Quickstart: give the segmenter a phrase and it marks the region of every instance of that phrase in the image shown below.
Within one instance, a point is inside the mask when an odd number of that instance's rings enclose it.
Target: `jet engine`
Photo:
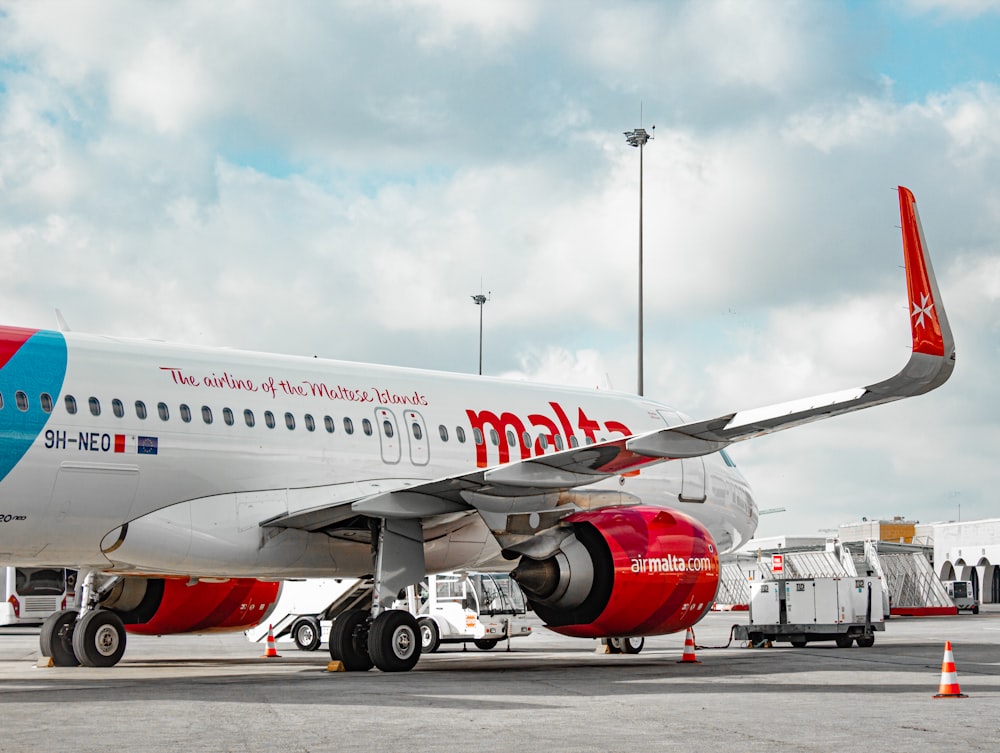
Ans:
[[[120,616],[128,633],[151,635],[243,630],[261,622],[271,610],[278,596],[280,583],[247,578],[236,578],[217,581],[191,580],[186,578],[126,576],[116,582],[101,602],[101,607],[113,610]]]
[[[689,516],[673,510],[643,506],[580,512],[566,519],[571,532],[554,554],[542,560],[523,557],[513,575],[548,628],[563,634],[578,637],[648,636],[680,631],[695,624],[713,604],[721,573],[715,542],[703,525]]]

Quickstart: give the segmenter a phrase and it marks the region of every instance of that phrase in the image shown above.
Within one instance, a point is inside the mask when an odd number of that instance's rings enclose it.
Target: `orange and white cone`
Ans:
[[[694,636],[692,628],[688,628],[686,632],[685,642],[682,657],[677,663],[700,663],[695,654]]]
[[[944,655],[942,665],[939,692],[933,698],[965,698],[969,696],[961,693],[954,661],[952,647],[950,641],[946,641]]]
[[[262,658],[279,658],[280,656],[276,650],[275,641],[273,633],[272,625],[269,625],[266,644],[266,651]]]

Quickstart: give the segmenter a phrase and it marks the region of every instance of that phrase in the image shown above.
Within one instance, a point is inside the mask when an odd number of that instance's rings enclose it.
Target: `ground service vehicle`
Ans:
[[[959,611],[969,611],[974,614],[979,614],[979,603],[974,591],[972,581],[944,581],[943,583],[950,597]]]
[[[74,599],[75,571],[59,568],[35,567],[31,568],[4,567],[3,572],[3,582],[2,605],[0,605],[0,625],[35,625],[40,624],[53,613],[66,607]]]
[[[499,641],[530,635],[533,629],[525,618],[527,606],[524,594],[509,574],[471,573],[449,573],[429,576],[415,591],[417,621],[420,632],[422,652],[435,652],[442,643],[473,643],[478,649],[491,650]]]

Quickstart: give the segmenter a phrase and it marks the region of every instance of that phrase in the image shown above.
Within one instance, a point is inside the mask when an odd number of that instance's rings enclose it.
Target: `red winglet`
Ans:
[[[925,244],[913,193],[901,185],[898,189],[910,312],[913,351],[934,356],[945,356],[944,340],[935,301],[935,286],[932,281],[933,272],[925,252]]]

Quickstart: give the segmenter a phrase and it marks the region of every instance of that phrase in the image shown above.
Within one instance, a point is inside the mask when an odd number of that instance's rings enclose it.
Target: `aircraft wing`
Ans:
[[[906,365],[894,376],[874,384],[722,416],[483,469],[340,502],[335,510],[309,510],[268,521],[265,525],[320,530],[345,517],[346,508],[356,515],[402,519],[424,518],[477,509],[495,531],[508,526],[510,516],[531,514],[558,519],[574,509],[572,501],[559,497],[567,491],[619,474],[628,473],[652,463],[711,454],[737,442],[810,422],[925,393],[943,384],[953,372],[955,357],[954,342],[936,282],[912,192],[900,186],[899,196],[913,351]],[[531,528],[544,528],[547,521],[536,517]]]

